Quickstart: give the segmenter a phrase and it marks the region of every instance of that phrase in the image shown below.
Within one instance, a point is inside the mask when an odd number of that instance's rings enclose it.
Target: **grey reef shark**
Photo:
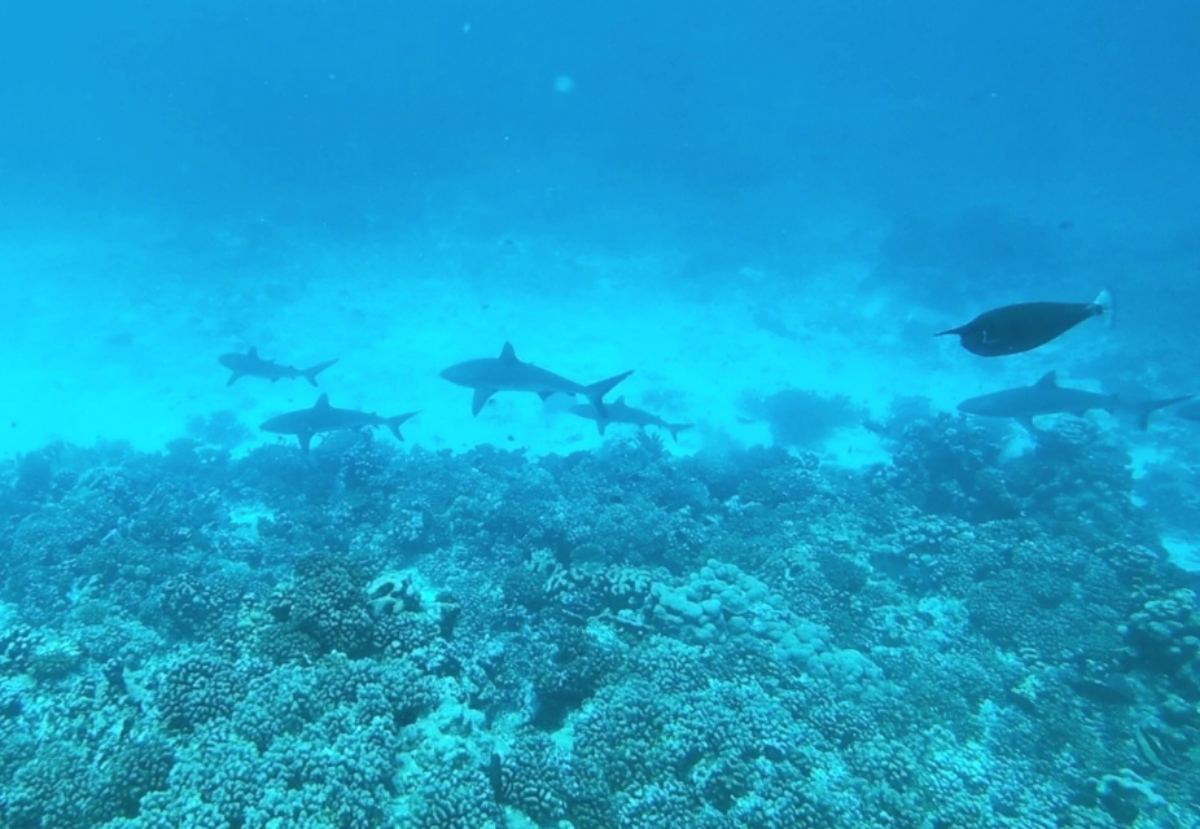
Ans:
[[[472,414],[477,415],[496,392],[510,391],[536,393],[543,401],[554,394],[581,395],[600,413],[605,412],[604,395],[634,372],[629,371],[589,385],[584,385],[519,359],[511,343],[505,342],[499,357],[474,359],[453,365],[440,372],[441,377],[450,382],[473,390]]]
[[[977,355],[987,357],[1003,356],[1029,351],[1050,342],[1085,320],[1100,316],[1111,328],[1114,318],[1113,296],[1109,290],[1105,289],[1090,303],[1032,302],[1010,305],[985,312],[962,326],[939,332],[934,336],[958,335],[963,348]]]
[[[693,428],[692,424],[671,423],[647,411],[630,406],[625,401],[625,396],[620,396],[613,402],[605,404],[603,414],[592,405],[574,405],[569,408],[569,412],[580,417],[595,421],[600,434],[604,436],[607,426],[611,423],[634,425],[643,430],[649,425],[667,430],[676,443],[679,432]]]
[[[1181,407],[1175,411],[1182,418],[1193,421],[1200,422],[1200,401],[1196,401]]]
[[[960,412],[979,416],[1014,419],[1030,431],[1036,432],[1032,418],[1043,415],[1070,414],[1081,416],[1092,410],[1103,410],[1115,415],[1132,415],[1139,428],[1144,430],[1148,427],[1150,415],[1155,411],[1190,399],[1192,395],[1145,401],[1126,401],[1118,395],[1099,393],[1059,386],[1055,371],[1050,371],[1032,386],[1012,388],[965,400],[956,407]]]
[[[301,449],[307,453],[314,435],[329,432],[386,426],[398,440],[404,441],[400,426],[419,412],[412,412],[390,417],[383,417],[373,413],[337,408],[330,405],[327,394],[322,394],[313,407],[279,415],[261,423],[261,430],[277,434],[295,436],[299,441]]]
[[[309,368],[300,369],[260,358],[255,347],[251,347],[247,353],[229,353],[218,356],[218,362],[232,373],[225,384],[231,386],[244,376],[249,376],[267,379],[273,383],[281,379],[305,378],[313,387],[317,386],[317,375],[336,363],[337,359],[321,362]]]

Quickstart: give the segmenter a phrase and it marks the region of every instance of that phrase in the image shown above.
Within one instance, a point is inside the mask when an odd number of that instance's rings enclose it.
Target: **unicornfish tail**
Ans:
[[[1115,308],[1113,294],[1108,288],[1103,288],[1096,297],[1092,304],[1095,315],[1100,317],[1107,327],[1112,328],[1115,324]]]
[[[404,437],[399,427],[409,419],[420,413],[419,411],[415,411],[396,416],[385,418],[383,422],[399,441],[404,441]]]
[[[1133,407],[1137,425],[1139,429],[1144,430],[1148,428],[1151,414],[1156,411],[1191,399],[1194,395],[1181,396],[1158,400],[1145,401],[1137,404]]]
[[[617,385],[632,374],[632,370],[583,387],[583,394],[603,419],[607,414],[602,398]]]
[[[335,359],[317,364],[309,368],[301,370],[300,374],[314,387],[318,385],[316,376],[325,370],[335,364],[339,360]]]

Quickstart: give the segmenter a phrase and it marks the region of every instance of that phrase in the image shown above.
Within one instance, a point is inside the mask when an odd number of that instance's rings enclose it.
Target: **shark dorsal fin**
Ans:
[[[316,409],[328,409],[330,406],[327,393],[323,393],[318,399],[313,408]]]
[[[251,346],[248,352],[248,356],[253,359],[258,359],[258,354],[256,346]]]
[[[499,358],[502,362],[511,363],[519,362],[515,351],[515,350],[510,342],[505,342]]]
[[[1057,388],[1056,371],[1051,370],[1040,378],[1035,385],[1035,387],[1042,388]]]

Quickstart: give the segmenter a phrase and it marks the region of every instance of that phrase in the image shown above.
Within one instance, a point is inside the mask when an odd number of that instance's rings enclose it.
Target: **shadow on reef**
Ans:
[[[608,442],[597,452],[534,458],[485,446],[464,454],[405,451],[363,435],[336,435],[305,457],[288,447],[264,447],[236,460],[222,447],[188,439],[149,455],[119,445],[46,447],[0,470],[0,816],[7,827],[506,827],[954,827],[1194,825],[1200,810],[1193,781],[1200,772],[1200,619],[1185,577],[1165,560],[1151,517],[1135,504],[1128,458],[1084,422],[1041,437],[1026,455],[1002,457],[988,432],[965,420],[908,410],[877,426],[893,451],[891,462],[858,472],[823,468],[815,456],[771,448],[672,458],[655,438]]]

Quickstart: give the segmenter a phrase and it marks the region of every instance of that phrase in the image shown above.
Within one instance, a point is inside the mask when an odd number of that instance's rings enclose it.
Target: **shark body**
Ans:
[[[261,358],[255,347],[251,347],[247,353],[229,353],[218,356],[218,362],[231,372],[226,384],[230,386],[246,375],[267,379],[273,383],[281,379],[305,378],[314,388],[317,384],[317,375],[337,362],[336,359],[323,362],[305,369],[301,369]]]
[[[577,405],[569,407],[569,411],[573,414],[596,422],[599,433],[603,436],[609,423],[629,424],[643,429],[648,426],[663,428],[671,434],[673,440],[677,442],[679,432],[692,428],[692,424],[680,424],[668,422],[662,418],[647,411],[627,405],[623,396],[610,403],[605,404],[603,414],[592,405]]]
[[[1113,414],[1133,414],[1139,428],[1147,429],[1150,414],[1157,410],[1189,399],[1191,395],[1148,401],[1127,401],[1117,395],[1099,393],[1059,386],[1055,371],[1050,371],[1031,386],[1012,388],[968,399],[957,405],[960,412],[979,416],[1015,419],[1029,430],[1034,431],[1033,418],[1041,415],[1068,414],[1082,416],[1091,410],[1103,410]]]
[[[1181,418],[1200,422],[1200,400],[1183,406],[1175,411]]]
[[[400,425],[418,413],[412,412],[391,417],[383,417],[373,413],[332,407],[329,403],[327,394],[322,394],[313,407],[278,415],[262,423],[260,429],[271,433],[296,436],[303,451],[308,453],[312,439],[315,435],[328,432],[385,426],[394,434],[397,439],[403,441]]]
[[[603,396],[633,372],[629,371],[589,385],[581,384],[562,376],[519,359],[511,343],[506,342],[499,357],[474,359],[453,365],[440,372],[440,376],[450,382],[473,390],[472,414],[477,415],[493,394],[503,391],[529,392],[537,394],[543,400],[554,394],[583,395],[598,412],[605,412]]]

